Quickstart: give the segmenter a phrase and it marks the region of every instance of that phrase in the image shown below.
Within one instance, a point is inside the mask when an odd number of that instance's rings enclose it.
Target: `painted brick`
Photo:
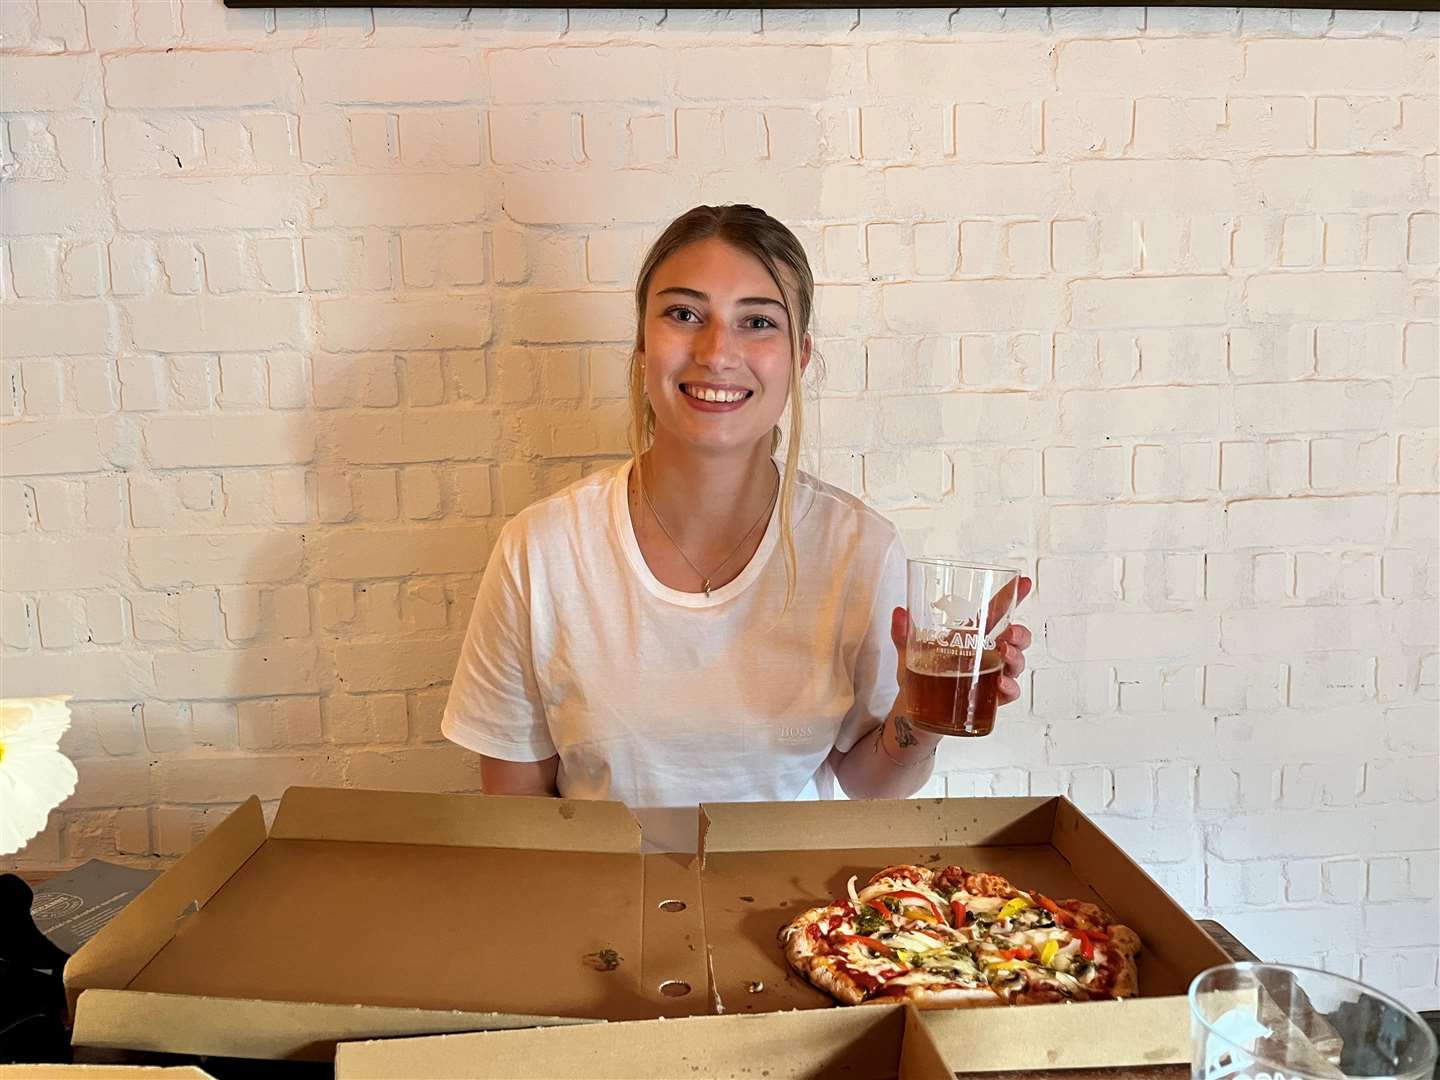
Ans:
[[[1277,39],[1251,41],[1245,45],[1245,74],[1243,82],[1247,89],[1269,92],[1283,91],[1306,93],[1336,90],[1357,91],[1390,87],[1394,84],[1396,71],[1406,65],[1406,45],[1400,40],[1334,40],[1319,42]]]
[[[1263,432],[1275,432],[1299,430],[1338,431],[1374,428],[1389,411],[1392,392],[1389,383],[1378,381],[1326,381],[1282,383],[1236,387],[1234,394],[1236,421],[1239,426]]]
[[[1061,399],[1061,429],[1070,435],[1152,435],[1212,432],[1219,426],[1220,394],[1214,387],[1168,387],[1095,391],[1083,390],[1067,391]]]
[[[135,52],[107,57],[104,66],[104,86],[107,103],[115,108],[223,108],[281,104],[294,98],[295,70],[282,53],[167,50],[163,52]]]
[[[1383,543],[1388,523],[1387,501],[1384,496],[1353,496],[1349,497],[1236,500],[1226,505],[1227,534],[1232,547],[1249,547],[1355,543]]]
[[[1067,661],[1110,659],[1159,659],[1177,656],[1201,656],[1215,650],[1218,630],[1212,620],[1188,615],[1108,613],[1094,616],[1057,616],[1047,621],[1046,636],[1052,656]]]
[[[588,102],[598,99],[614,101],[651,101],[663,98],[666,73],[665,50],[652,46],[629,47],[500,49],[488,55],[493,100],[498,104],[569,101]]]
[[[0,427],[0,448],[3,452],[6,475],[15,477],[52,474],[97,472],[106,466],[106,461],[102,450],[100,431],[96,421],[88,419],[58,418],[10,422]]]
[[[1063,189],[1062,178],[1056,171],[1042,164],[1015,163],[1011,164],[955,164],[924,166],[898,166],[885,168],[882,173],[884,203],[893,214],[913,218],[943,216],[1033,214],[1037,207],[1053,205],[1060,200]]]
[[[1139,39],[1123,41],[1075,41],[1065,43],[1060,51],[1056,78],[1058,87],[1064,93],[1101,91],[1108,92],[1121,85],[1134,95],[1170,94],[1178,84],[1193,92],[1211,88],[1223,91],[1243,70],[1244,64],[1240,44],[1226,40]]]
[[[987,101],[1003,96],[1022,96],[1043,91],[1051,86],[1050,59],[1044,46],[1037,42],[1011,42],[1003,41],[986,42],[921,43],[901,45],[881,44],[869,46],[866,57],[870,84],[880,96],[905,100],[924,99]]]
[[[208,297],[201,299],[158,296],[127,302],[124,307],[130,321],[132,339],[137,348],[168,352],[204,352],[220,336],[235,350],[264,350],[279,347],[297,347],[305,344],[307,307],[303,300],[283,297]]]
[[[1403,156],[1360,156],[1331,155],[1304,157],[1272,157],[1256,159],[1250,166],[1250,179],[1262,204],[1272,210],[1302,212],[1360,209],[1392,209],[1409,206],[1407,194],[1419,179],[1419,164]]]
[[[0,222],[6,235],[11,237],[47,234],[92,235],[108,229],[108,214],[104,205],[104,192],[102,186],[94,181],[81,179],[49,180],[7,179],[7,197],[0,211]]]
[[[917,282],[883,286],[881,295],[886,325],[898,333],[957,332],[983,330],[1038,329],[1054,318],[1062,302],[1058,289],[1053,283],[1033,281],[988,282]]]
[[[484,100],[487,94],[483,65],[480,56],[471,50],[454,48],[402,48],[390,46],[381,49],[303,48],[295,50],[294,58],[306,103],[376,103],[399,104]]]
[[[322,348],[337,351],[360,351],[378,348],[425,349],[484,345],[490,337],[490,304],[487,296],[455,295],[436,298],[431,296],[326,299],[315,304],[318,341]]]
[[[1164,504],[1098,505],[1069,505],[1052,507],[1050,517],[1050,543],[1053,550],[1069,553],[1099,550],[1130,550],[1202,548],[1211,543],[1217,530],[1217,513],[1210,507],[1202,503],[1181,502]]]

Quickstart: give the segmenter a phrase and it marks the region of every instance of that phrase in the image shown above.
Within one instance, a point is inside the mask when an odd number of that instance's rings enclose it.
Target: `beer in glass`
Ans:
[[[943,559],[909,559],[907,599],[909,618],[905,657],[905,681],[910,721],[916,726],[941,735],[984,736],[992,732],[999,703],[999,683],[1004,667],[996,638],[1009,624],[1018,594],[1019,572],[1008,568],[974,565]]]

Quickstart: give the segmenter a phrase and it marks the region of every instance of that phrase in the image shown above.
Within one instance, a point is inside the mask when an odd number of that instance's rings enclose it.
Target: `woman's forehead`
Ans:
[[[767,298],[782,302],[780,292],[765,266],[757,257],[736,247],[717,237],[709,237],[686,245],[673,253],[658,266],[651,279],[649,293],[653,296],[666,289],[679,288],[703,293],[710,299]]]

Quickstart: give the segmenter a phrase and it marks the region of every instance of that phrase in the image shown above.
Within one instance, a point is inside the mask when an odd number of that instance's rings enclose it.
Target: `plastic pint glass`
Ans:
[[[992,731],[999,702],[999,684],[1004,665],[995,639],[1009,624],[1015,606],[1020,574],[1015,570],[942,559],[911,559],[907,563],[909,628],[906,641],[905,676],[910,720],[915,726],[940,734],[983,737]]]

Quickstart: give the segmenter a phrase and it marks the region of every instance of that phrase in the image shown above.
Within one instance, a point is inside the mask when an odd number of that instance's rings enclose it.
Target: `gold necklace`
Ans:
[[[740,550],[762,521],[768,519],[778,494],[780,485],[777,478],[776,488],[764,511],[742,536],[739,542],[725,558],[710,574],[706,574],[696,567],[673,536],[656,509],[650,497],[648,487],[643,483],[643,476],[636,476],[642,496],[660,528],[677,552],[697,576],[702,579],[702,587],[707,599],[712,594],[711,582],[714,576],[720,572]]]

